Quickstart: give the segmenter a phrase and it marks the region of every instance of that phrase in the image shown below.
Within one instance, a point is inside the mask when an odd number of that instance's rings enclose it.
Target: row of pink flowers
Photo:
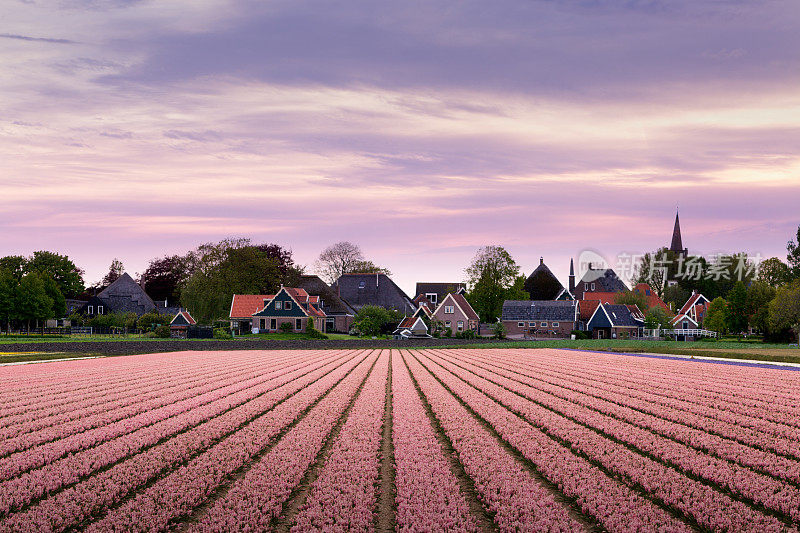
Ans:
[[[696,413],[689,411],[677,400],[670,402],[661,397],[629,387],[607,385],[597,380],[586,379],[560,372],[541,371],[536,373],[539,379],[547,380],[550,376],[572,381],[577,390],[590,391],[598,397],[674,422],[679,423],[760,449],[795,458],[800,460],[800,441],[770,432],[766,435],[761,431],[744,425],[744,421],[736,417],[725,420],[716,411],[695,409]]]
[[[198,384],[214,382],[223,377],[244,372],[258,368],[258,361],[230,362],[217,360],[206,366],[177,367],[168,375],[159,373],[149,379],[139,379],[130,381],[107,390],[97,390],[90,392],[76,392],[57,401],[43,402],[37,407],[26,406],[14,410],[0,409],[3,415],[0,419],[0,438],[10,438],[18,434],[64,423],[104,411],[126,407],[173,392],[190,389]]]
[[[410,353],[406,353],[405,359],[431,407],[451,441],[466,472],[475,482],[476,489],[487,507],[495,514],[495,521],[503,531],[517,530],[534,531],[580,530],[584,527],[569,515],[567,507],[556,501],[553,494],[515,459],[503,447]],[[681,522],[569,451],[465,383],[452,376],[448,385],[487,421],[493,426],[500,436],[519,450],[545,478],[560,488],[566,496],[575,500],[584,513],[597,519],[606,529],[620,531],[660,530],[665,531],[690,531]]]
[[[557,439],[576,452],[600,464],[609,471],[621,476],[632,485],[641,487],[664,504],[683,514],[690,516],[702,526],[717,531],[741,531],[754,528],[763,531],[784,531],[787,526],[776,518],[762,514],[743,503],[732,499],[713,488],[691,479],[671,468],[633,451],[623,445],[606,438],[588,428],[473,374],[448,363],[443,363],[443,367],[426,359],[443,381],[468,383],[478,388],[472,390],[499,403],[496,408],[506,407],[523,418],[534,427]],[[473,398],[463,397],[464,401],[472,404]]]
[[[252,464],[243,476],[235,481],[224,496],[211,503],[207,511],[190,529],[194,531],[219,532],[242,531],[265,531],[270,529],[270,523],[279,516],[283,505],[317,456],[331,431],[355,396],[374,365],[377,355],[371,355],[325,396],[265,454]],[[142,502],[147,508],[148,514],[127,512],[122,523],[124,529],[143,520],[159,528],[172,514],[175,507],[187,509],[205,499],[207,495],[191,490],[188,499],[182,497],[178,503],[170,492],[176,487],[186,486],[185,479],[174,479],[174,485],[168,482],[159,494]],[[210,488],[224,480],[224,472],[240,460],[235,457],[231,461],[223,455],[198,472],[199,478],[192,476],[191,481]],[[266,440],[261,434],[254,434],[242,447],[246,449],[240,456],[251,450],[261,450],[271,442],[274,435],[268,435]],[[121,523],[109,515],[110,522],[97,526],[116,525]],[[304,389],[298,396],[307,394]],[[286,418],[284,425],[293,419]],[[153,513],[157,517],[151,521]]]
[[[377,485],[380,466],[379,456],[382,439],[383,417],[385,409],[390,353],[387,349],[382,353],[341,428],[339,435],[330,448],[327,460],[312,485],[305,503],[300,509],[292,529],[296,532],[314,530],[332,532],[367,531],[371,529],[374,516],[373,512],[377,502]]]
[[[649,456],[672,465],[681,471],[706,480],[752,502],[783,514],[787,520],[800,520],[800,491],[790,484],[708,455],[628,423],[603,414],[591,408],[583,407],[579,401],[571,402],[540,391],[527,385],[460,360],[459,366],[487,380],[535,402],[572,420],[596,430],[624,444]]]
[[[288,417],[290,421],[307,407],[315,394],[320,395],[357,364],[362,357],[351,357],[342,366],[328,365],[253,399],[185,432],[180,433],[142,452],[127,458],[77,484],[41,501],[22,512],[12,514],[0,523],[0,530],[31,531],[60,531],[104,512],[142,485],[153,480],[218,442],[231,442],[224,437],[232,437],[249,428],[246,434],[269,429],[265,424],[279,424]]]
[[[760,407],[735,407],[721,399],[714,402],[711,410],[708,405],[696,402],[691,393],[679,392],[675,385],[670,392],[662,387],[645,382],[633,383],[628,379],[614,377],[610,372],[605,375],[598,375],[585,378],[605,390],[622,391],[635,394],[650,401],[691,413],[709,416],[721,421],[746,427],[762,432],[770,433],[796,442],[800,440],[800,430],[797,411],[793,408],[788,412],[779,412],[771,407],[776,402],[762,403]],[[573,377],[582,377],[572,370],[563,372],[563,365],[560,371]],[[558,366],[552,369],[559,372]]]
[[[470,514],[469,506],[460,490],[458,481],[453,473],[426,413],[425,408],[412,382],[402,357],[396,353],[392,356],[392,387],[393,419],[392,432],[395,458],[396,522],[398,531],[437,531],[468,532],[479,531],[478,526]]]
[[[800,483],[800,461],[788,458],[675,422],[668,420],[609,401],[595,394],[591,387],[576,385],[574,379],[566,378],[546,378],[543,374],[522,368],[517,365],[494,361],[464,353],[470,361],[477,362],[503,376],[523,382],[536,389],[590,408],[680,442],[693,448],[771,476],[795,483]]]
[[[95,406],[77,411],[78,416],[73,420],[58,424],[50,424],[45,427],[16,435],[0,441],[0,457],[55,441],[69,438],[73,441],[83,443],[81,447],[86,447],[89,442],[96,443],[96,434],[100,432],[107,436],[122,434],[150,424],[167,416],[173,416],[196,404],[197,398],[215,398],[256,384],[273,375],[260,373],[257,367],[238,371],[234,368],[228,373],[223,372],[201,376],[175,391],[151,391],[146,388],[140,392],[127,394],[127,398],[105,403],[106,409],[98,412]],[[140,402],[131,403],[130,398],[141,398]],[[183,379],[179,376],[174,379],[175,383],[181,383]]]
[[[90,451],[95,447],[102,446],[101,450],[114,449],[130,453],[130,442],[138,442],[137,449],[170,435],[169,431],[182,431],[204,421],[206,418],[198,418],[199,408],[203,408],[203,413],[213,413],[229,407],[231,401],[242,403],[309,371],[304,362],[300,366],[292,365],[267,373],[261,377],[238,384],[228,385],[221,390],[217,390],[153,410],[128,419],[41,445],[0,459],[0,480],[4,481],[30,470],[41,467],[83,451],[83,457],[107,457],[103,453]],[[87,463],[97,463],[94,459]]]

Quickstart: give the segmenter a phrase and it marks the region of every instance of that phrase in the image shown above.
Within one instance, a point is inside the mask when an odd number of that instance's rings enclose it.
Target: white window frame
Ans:
[[[94,306],[90,305],[87,308],[87,313],[88,315],[92,315],[94,311]]]
[[[97,310],[98,315],[102,315],[104,311],[104,306],[99,306],[98,305]]]
[[[436,293],[425,293],[425,298],[429,300],[429,302],[435,305],[438,303],[438,294]]]
[[[525,327],[525,322],[518,322],[518,327],[523,328]]]
[[[595,291],[595,284],[593,281],[591,284],[591,289],[590,289],[591,291]]]
[[[559,322],[552,322],[551,325],[551,327],[556,328],[560,327],[559,326]]]
[[[270,327],[269,329],[273,330],[277,330],[277,319],[273,318],[271,319],[270,320]],[[274,324],[274,328],[273,326]]]
[[[445,327],[447,328],[451,327],[451,321],[445,321]]]
[[[536,323],[534,320],[533,322],[529,322],[529,326],[530,328],[534,328],[536,327]]]
[[[457,330],[459,331],[463,331],[464,327],[464,323],[462,320],[458,320],[460,321],[457,321]]]
[[[548,323],[546,321],[542,321],[540,324],[540,327],[542,327],[546,328]]]
[[[291,310],[292,308],[292,302],[290,301],[286,301],[284,306],[284,310]]]
[[[454,314],[454,306],[451,306],[449,305],[444,307],[444,313],[447,314]]]
[[[282,310],[283,305],[282,307],[283,302],[281,301],[277,301],[276,299],[275,304],[275,310]]]

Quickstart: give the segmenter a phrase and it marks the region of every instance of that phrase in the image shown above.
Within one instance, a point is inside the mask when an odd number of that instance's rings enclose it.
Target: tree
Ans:
[[[640,310],[644,310],[648,309],[648,303],[645,295],[628,290],[623,292],[617,293],[615,299],[615,304],[626,305],[636,305]]]
[[[664,288],[662,300],[669,305],[671,305],[671,309],[677,310],[681,308],[691,296],[691,292],[677,284]]]
[[[800,225],[798,225],[797,233],[794,239],[790,239],[787,243],[787,259],[788,265],[791,269],[792,278],[795,279],[800,278]]]
[[[659,305],[652,307],[645,312],[645,319],[644,324],[646,329],[669,329],[671,326],[670,316],[664,308]]]
[[[748,317],[749,325],[762,333],[768,332],[769,328],[769,303],[775,297],[776,289],[769,284],[763,281],[754,281],[747,289],[747,294],[746,313]]]
[[[103,279],[101,283],[102,286],[107,287],[115,281],[121,277],[125,270],[123,263],[119,260],[115,258],[112,262],[109,268],[109,271]]]
[[[341,241],[326,248],[321,252],[316,263],[316,269],[320,276],[330,283],[334,282],[343,274],[352,272],[352,269],[365,261],[364,257],[359,246],[347,241]]]
[[[733,287],[728,293],[727,297],[728,307],[727,305],[726,325],[729,331],[733,333],[740,333],[746,330],[748,324],[747,301],[747,289],[742,281],[737,281]]]
[[[658,296],[663,298],[665,289],[667,285],[667,281],[675,279],[677,267],[676,266],[676,254],[665,247],[663,247],[653,252],[645,253],[637,264],[635,265],[632,280],[634,284],[643,283],[647,283]]]
[[[208,323],[228,317],[233,294],[274,294],[279,289],[281,282],[281,274],[277,264],[267,253],[250,244],[248,239],[222,241],[216,244],[204,244],[191,254],[190,262],[193,271],[181,291],[181,301],[184,307],[191,309],[193,316],[199,321]]]
[[[47,251],[36,251],[28,261],[25,267],[26,272],[31,272],[35,271],[52,278],[58,286],[58,289],[65,298],[73,298],[83,292],[85,288],[83,279],[84,271],[76,266],[72,260],[67,256]]]
[[[0,268],[0,319],[6,326],[7,333],[10,333],[10,324],[12,319],[16,319],[17,314],[16,299],[16,293],[18,282],[15,276],[8,270]]]
[[[530,295],[524,288],[527,279],[524,274],[520,274],[514,281],[514,283],[506,290],[505,300],[526,300],[530,299]]]
[[[502,306],[509,289],[514,285],[519,275],[519,267],[510,255],[502,246],[488,246],[480,249],[466,271],[469,290],[467,298],[483,322],[495,322],[502,312]]]
[[[26,272],[27,260],[24,256],[13,255],[11,256],[7,256],[0,258],[0,270],[4,270],[11,274],[15,278],[18,283]]]
[[[19,319],[26,323],[29,332],[31,321],[36,321],[45,320],[53,317],[53,303],[52,299],[48,297],[46,290],[45,283],[37,273],[31,272],[22,277],[16,291],[16,303],[17,315]]]
[[[724,333],[726,330],[727,303],[722,297],[716,297],[710,304],[704,322],[704,327],[720,334]]]
[[[149,296],[155,300],[165,300],[169,302],[180,302],[180,294],[182,285],[187,281],[190,273],[188,261],[184,256],[173,255],[160,258],[152,259],[147,268],[141,275],[139,281]]]
[[[786,329],[790,329],[795,333],[800,343],[800,279],[796,279],[791,283],[777,289],[775,297],[769,304],[769,320],[770,326],[773,331],[778,331]]]
[[[401,319],[401,315],[396,311],[377,306],[367,305],[359,310],[354,319],[353,325],[358,332],[364,336],[377,336],[391,332]]]
[[[47,295],[52,301],[52,310],[51,317],[56,318],[66,316],[66,301],[57,282],[52,278],[44,274],[39,274],[44,284],[45,291]]]
[[[771,286],[776,288],[786,283],[790,282],[792,278],[791,271],[787,264],[776,257],[772,257],[761,262],[757,279]]]
[[[391,271],[387,268],[378,266],[370,260],[365,260],[357,262],[344,273],[381,273],[390,276],[392,275]]]

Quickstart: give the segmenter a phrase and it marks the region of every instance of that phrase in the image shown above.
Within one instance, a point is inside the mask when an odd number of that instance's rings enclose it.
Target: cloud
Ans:
[[[66,39],[55,38],[33,37],[29,36],[5,33],[0,33],[0,38],[12,39],[19,40],[37,42],[43,42],[61,44],[77,44],[77,41]]]

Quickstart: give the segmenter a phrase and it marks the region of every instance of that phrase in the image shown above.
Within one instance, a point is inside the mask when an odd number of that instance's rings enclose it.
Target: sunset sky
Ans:
[[[618,252],[644,252],[669,244],[676,206],[680,206],[684,243],[693,252],[741,251],[782,256],[800,221],[800,5],[797,0],[666,0],[343,2],[185,0],[3,0],[0,9],[0,255],[46,249],[68,254],[85,271],[88,284],[100,279],[116,256],[130,273],[141,272],[151,258],[235,235],[291,247],[298,262],[311,268],[322,247],[342,239],[360,244],[367,257],[391,269],[397,282],[411,294],[415,281],[459,281],[478,246],[504,244],[528,274],[542,257],[565,284],[569,258],[590,247],[612,259]]]

